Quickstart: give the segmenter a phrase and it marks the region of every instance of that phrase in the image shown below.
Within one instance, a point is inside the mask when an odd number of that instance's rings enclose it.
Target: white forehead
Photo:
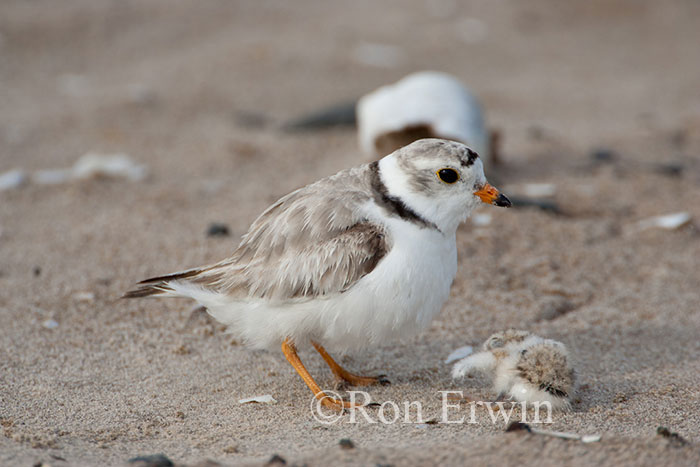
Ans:
[[[476,160],[478,160],[478,155],[474,151],[464,144],[452,141],[437,139],[422,139],[410,144],[399,150],[396,153],[398,159],[407,162],[411,161],[417,166],[429,165],[438,162],[442,162],[455,167],[467,167],[473,165]]]
[[[445,167],[453,168],[460,172],[464,178],[483,178],[483,163],[476,153],[467,146],[461,143],[437,139],[422,139],[396,151],[392,155],[396,160],[397,166],[406,173],[415,173],[435,170]]]

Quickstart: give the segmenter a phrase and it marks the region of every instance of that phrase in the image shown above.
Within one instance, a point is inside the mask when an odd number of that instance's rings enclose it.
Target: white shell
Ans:
[[[65,183],[71,180],[72,176],[72,172],[71,169],[46,169],[42,170],[39,170],[33,173],[32,178],[32,182],[39,185],[56,185]]]
[[[20,187],[27,182],[27,176],[26,172],[21,169],[15,169],[4,173],[0,174],[0,191],[8,190]]]
[[[421,125],[429,125],[433,130],[435,137],[458,141],[468,145],[479,154],[483,162],[487,162],[489,151],[489,140],[485,125],[480,103],[457,78],[445,73],[432,71],[422,71],[408,75],[396,83],[382,87],[366,95],[359,100],[357,108],[357,117],[360,145],[365,154],[371,157],[385,156],[378,153],[376,142],[381,135]]]
[[[107,154],[87,153],[76,161],[72,168],[62,169],[48,169],[35,171],[31,180],[38,185],[56,185],[66,183],[78,179],[85,179],[102,176],[127,179],[131,181],[139,181],[144,179],[148,174],[147,166],[135,163],[127,154]]]
[[[274,404],[278,402],[269,393],[265,395],[252,397],[239,400],[239,404],[254,403],[259,403]]]
[[[80,179],[84,179],[102,175],[114,177],[122,177],[132,181],[139,181],[144,179],[147,174],[147,170],[145,166],[134,163],[128,155],[124,154],[106,154],[88,153],[81,157],[73,166],[73,177]]]
[[[48,319],[42,323],[42,326],[48,329],[54,329],[58,327],[59,325],[60,324],[56,321],[52,319]]]
[[[637,230],[644,230],[655,227],[667,230],[673,230],[682,227],[691,221],[691,215],[686,212],[679,212],[675,213],[654,217],[640,221],[637,225]]]

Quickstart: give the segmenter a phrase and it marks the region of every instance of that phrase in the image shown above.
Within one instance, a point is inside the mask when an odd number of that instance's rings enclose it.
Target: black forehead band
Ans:
[[[465,167],[469,167],[474,164],[475,160],[478,158],[478,154],[474,151],[468,148],[466,148],[467,157],[466,160],[462,159],[461,160],[461,165]]]

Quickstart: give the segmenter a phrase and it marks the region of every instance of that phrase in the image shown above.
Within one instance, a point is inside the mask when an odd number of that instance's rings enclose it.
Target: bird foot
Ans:
[[[345,372],[345,374],[336,376],[339,382],[338,389],[349,386],[369,386],[376,385],[387,386],[391,384],[390,380],[387,379],[386,375],[368,376],[361,376]]]
[[[374,402],[367,404],[358,404],[354,403],[341,399],[336,398],[329,396],[324,393],[321,393],[316,396],[324,407],[341,412],[345,412],[349,409],[380,407],[380,404]]]

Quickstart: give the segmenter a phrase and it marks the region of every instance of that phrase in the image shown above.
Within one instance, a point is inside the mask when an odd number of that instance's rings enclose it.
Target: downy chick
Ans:
[[[511,329],[491,335],[482,346],[482,350],[461,360],[454,365],[452,373],[453,378],[460,378],[477,371],[492,375],[494,389],[501,397],[505,396],[520,402],[549,402],[553,409],[568,409],[573,392],[575,376],[566,347],[560,342],[554,340],[541,338],[526,331]]]

